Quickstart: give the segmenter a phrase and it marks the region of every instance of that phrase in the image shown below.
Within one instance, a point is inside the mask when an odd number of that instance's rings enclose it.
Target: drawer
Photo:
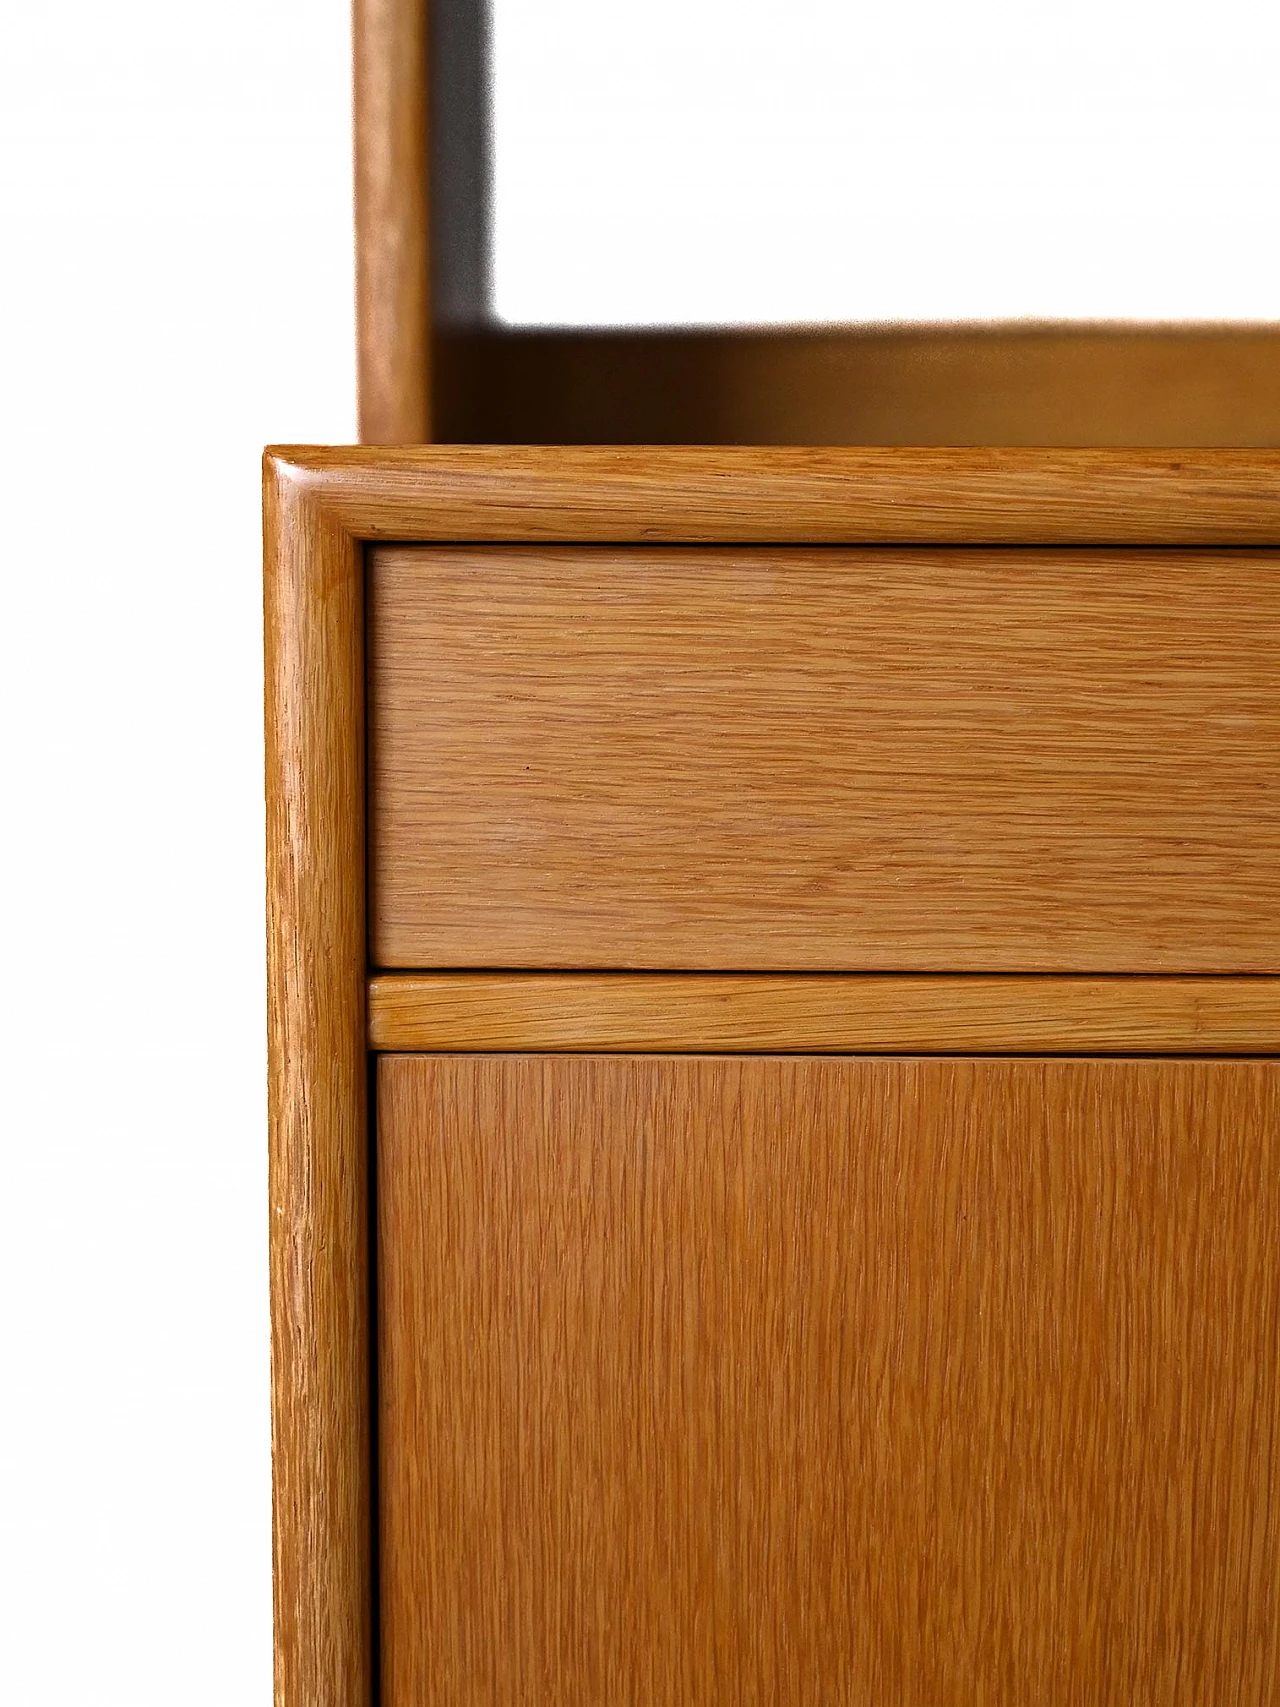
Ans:
[[[378,967],[1142,972],[1280,971],[1280,554],[1263,550],[418,545],[368,551],[369,913],[371,958]]]

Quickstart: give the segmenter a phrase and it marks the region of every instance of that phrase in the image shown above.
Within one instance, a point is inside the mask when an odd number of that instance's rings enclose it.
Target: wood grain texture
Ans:
[[[362,618],[360,560],[350,538],[327,522],[308,497],[269,463],[264,478],[266,681],[266,733],[274,1583],[276,1707],[368,1707],[372,1675],[367,1188],[367,1061],[365,1039]]]
[[[1280,970],[1280,621],[1280,554],[1253,553],[457,547],[380,549],[369,554],[371,950],[378,967],[1273,973]]]
[[[379,1051],[928,1052],[966,1053],[1280,1054],[1280,978],[1193,978],[711,974],[439,973],[384,975],[369,980],[369,1045]]]
[[[281,478],[308,492],[332,522],[361,540],[512,540],[833,543],[935,543],[1280,545],[1280,452],[1243,450],[823,449],[800,447],[524,447],[423,445],[392,450],[369,447],[278,447],[267,453]]]
[[[379,1069],[380,1395],[383,1678],[386,1707],[584,1707],[732,1702],[1043,1703],[1263,1707],[1280,1688],[1280,1067],[1261,1063],[382,1057]]]
[[[1175,446],[1273,446],[1280,443],[1280,333],[1272,326],[1139,326],[1024,324],[618,331],[489,327],[447,334],[438,340],[432,368],[437,437],[445,443],[592,444]]]
[[[426,0],[353,0],[354,123],[358,381],[360,438],[368,444],[416,443],[430,438],[431,341],[429,279],[427,72]]]

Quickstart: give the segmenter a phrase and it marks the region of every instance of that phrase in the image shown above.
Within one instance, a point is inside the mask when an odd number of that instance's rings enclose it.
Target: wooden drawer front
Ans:
[[[1263,1707],[1280,1687],[1280,1069],[1265,1063],[1190,1062],[402,1056],[379,1060],[379,1408],[382,1672],[387,1707],[687,1707],[694,1702],[965,1704],[1196,1703],[1201,1707]]]
[[[370,552],[369,673],[372,957],[382,966],[1259,972],[1280,970],[1280,555],[1246,551],[423,546]]]

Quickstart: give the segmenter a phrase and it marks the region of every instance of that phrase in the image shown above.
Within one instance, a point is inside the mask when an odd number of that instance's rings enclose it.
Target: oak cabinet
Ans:
[[[1279,465],[1264,453],[496,450],[280,451],[266,460],[277,1694],[282,1704],[598,1707],[605,1703],[1270,1702],[1280,1682],[1280,1113]]]

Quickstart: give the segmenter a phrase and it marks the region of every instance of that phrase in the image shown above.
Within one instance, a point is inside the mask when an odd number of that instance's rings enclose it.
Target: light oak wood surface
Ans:
[[[851,1702],[1262,1707],[1280,1693],[1280,1074],[1274,1063],[382,1056],[379,1068],[379,1407],[383,1685],[386,1707],[686,1706],[691,1702]]]
[[[1079,977],[711,974],[441,973],[380,975],[369,980],[369,1046],[376,1051],[936,1052],[1280,1055],[1280,978]]]
[[[431,355],[428,181],[427,0],[354,0],[352,11],[358,375],[360,438],[370,444],[413,443],[431,438]]]
[[[371,1534],[369,1401],[366,969],[364,902],[362,588],[359,557],[348,535],[330,526],[269,463],[264,478],[265,571],[270,1263],[271,1267],[275,1697],[278,1707],[365,1707],[372,1701]]]
[[[426,446],[408,448],[280,446],[266,452],[280,479],[320,509],[328,523],[363,541],[504,540],[834,543],[1280,545],[1280,451],[929,448]]]
[[[270,1170],[276,1665],[278,1707],[368,1707],[376,1664],[371,1632],[367,1119],[368,1112],[363,782],[362,570],[366,544],[381,541],[552,541],[1029,543],[1280,546],[1280,460],[1273,454],[1238,452],[869,451],[426,448],[396,451],[297,448],[267,453],[264,469],[268,699],[267,714],[271,1166]],[[1277,1360],[1272,1346],[1245,1377],[1224,1376],[1222,1405],[1243,1407]],[[1249,1263],[1270,1260],[1265,1239],[1246,1228],[1232,1247]]]
[[[1280,620],[1280,553],[397,547],[369,555],[371,954],[378,967],[1276,973],[1280,968]]]

